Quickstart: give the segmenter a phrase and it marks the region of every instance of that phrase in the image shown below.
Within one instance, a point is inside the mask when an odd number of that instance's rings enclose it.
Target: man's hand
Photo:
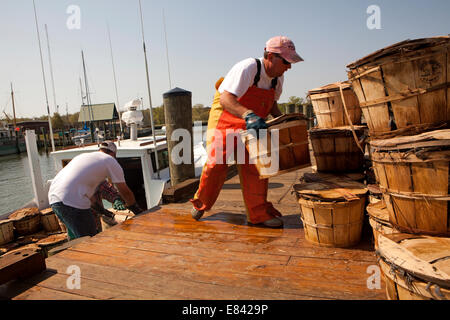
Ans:
[[[113,209],[121,211],[124,210],[126,210],[125,203],[120,199],[116,199],[113,204]]]
[[[138,203],[134,203],[134,204],[127,207],[127,209],[131,211],[136,215],[137,215],[143,212],[144,210],[140,208],[137,204]]]
[[[267,129],[267,125],[264,119],[263,119],[252,112],[249,112],[245,117],[246,125],[246,129],[249,130],[255,130],[257,138],[259,137],[259,130]]]

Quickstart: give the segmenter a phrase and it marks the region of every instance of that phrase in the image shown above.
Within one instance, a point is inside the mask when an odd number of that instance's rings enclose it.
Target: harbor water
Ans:
[[[5,156],[0,157],[0,216],[14,211],[24,206],[34,198],[33,190],[30,173],[28,156],[26,152],[23,153]],[[51,155],[44,152],[39,152],[39,160],[43,182],[53,178],[55,175],[55,164]]]

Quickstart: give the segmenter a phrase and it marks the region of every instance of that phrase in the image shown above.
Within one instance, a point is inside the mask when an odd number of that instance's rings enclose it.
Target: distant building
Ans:
[[[82,105],[80,110],[78,122],[81,123],[85,123],[88,128],[89,128],[91,121],[93,124],[93,131],[97,128],[105,132],[107,138],[114,138],[120,133],[120,129],[119,114],[115,105],[115,103],[104,103],[106,104]]]

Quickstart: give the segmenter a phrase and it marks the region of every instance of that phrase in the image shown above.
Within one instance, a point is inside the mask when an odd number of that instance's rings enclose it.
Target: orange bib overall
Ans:
[[[211,111],[209,117],[207,139],[208,160],[203,169],[198,190],[194,197],[191,201],[197,210],[210,210],[216,201],[224,183],[227,175],[228,164],[226,162],[227,149],[226,140],[226,132],[231,130],[235,132],[246,129],[246,124],[244,120],[231,114],[220,105],[220,95],[218,89],[224,78],[221,78],[216,84],[216,91]],[[268,185],[268,179],[260,179],[259,174],[254,164],[249,164],[247,151],[245,149],[245,163],[237,165],[240,178],[240,182],[244,201],[246,208],[247,219],[250,223],[257,224],[281,215],[267,199]],[[240,104],[251,110],[263,119],[268,116],[273,106],[275,94],[274,85],[269,90],[258,88],[256,85],[259,78],[259,70],[254,85],[238,100]],[[233,148],[236,153],[236,141],[233,140]],[[220,131],[221,135],[217,138],[216,130]],[[218,157],[222,157],[221,162],[217,163]]]

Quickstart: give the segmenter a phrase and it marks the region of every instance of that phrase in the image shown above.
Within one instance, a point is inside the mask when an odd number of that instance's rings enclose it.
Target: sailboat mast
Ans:
[[[86,98],[88,110],[89,117],[90,123],[90,127],[92,143],[94,140],[94,134],[92,122],[93,120],[93,115],[91,103],[89,93],[88,81],[87,79],[85,61],[84,57],[84,53],[82,50],[81,55],[82,53],[82,59],[84,76],[85,80]]]
[[[166,29],[166,24],[165,20],[164,7],[163,10],[163,22],[165,37],[166,51],[167,63],[168,69],[169,85],[169,89],[172,89],[172,84],[171,80],[170,67],[169,59],[168,48],[167,34]]]
[[[51,120],[50,110],[49,106],[47,90],[43,60],[41,44],[39,31],[37,15],[36,10],[35,1],[33,0],[33,4],[35,17],[36,26],[38,41],[40,53],[41,67],[42,71],[44,88],[48,117],[49,128],[52,147],[52,151],[54,152],[55,150],[55,146],[53,132]]]
[[[12,81],[11,83],[11,96],[12,100],[13,116],[13,120],[14,130],[15,132],[16,124],[16,117],[15,106],[14,95]]]
[[[47,41],[48,53],[49,61],[50,73],[52,86],[54,105],[54,110],[58,110],[57,111],[59,114],[59,109],[56,100],[56,94],[55,90],[54,77],[53,72],[51,55],[50,44],[48,33],[47,24],[45,24],[45,30]]]
[[[149,98],[150,118],[154,145],[155,157],[156,169],[158,177],[158,179],[160,178],[159,167],[158,155],[157,150],[157,145],[154,124],[153,115],[152,100],[151,98],[150,83],[148,67],[147,53],[146,49],[144,33],[143,17],[142,12],[141,0],[139,0],[140,15],[141,21],[142,36],[143,42],[143,46],[145,61],[146,72],[147,82],[147,86]]]
[[[82,82],[81,77],[79,77],[80,86],[81,96],[82,105],[84,105],[84,96]]]
[[[116,100],[117,107],[117,111],[119,116],[120,130],[120,137],[123,138],[123,130],[122,125],[121,116],[119,108],[119,101],[117,83],[115,70],[113,54],[111,37],[110,32],[109,25],[107,25],[108,33],[110,48],[112,65],[114,82],[115,86]]]
[[[11,93],[13,112],[13,121],[14,131],[15,141],[17,152],[18,153],[20,153],[19,142],[19,138],[16,129],[17,125],[16,122],[16,118],[15,105],[13,88],[12,81],[11,83]]]

